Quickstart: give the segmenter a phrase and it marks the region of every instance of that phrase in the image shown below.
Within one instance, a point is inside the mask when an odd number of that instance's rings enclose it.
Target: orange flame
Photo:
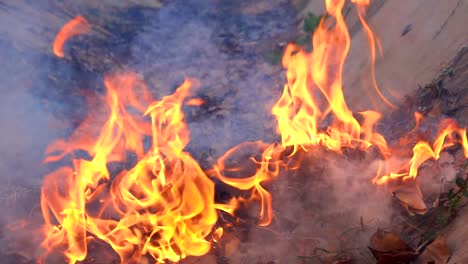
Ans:
[[[53,43],[53,52],[57,57],[64,58],[63,47],[66,41],[70,38],[77,35],[86,34],[90,32],[90,26],[86,19],[82,16],[78,16],[66,23],[61,29],[57,35]]]
[[[282,147],[275,144],[267,145],[262,142],[246,142],[227,151],[218,161],[212,172],[214,173],[216,177],[226,184],[234,187],[240,190],[251,190],[251,195],[248,199],[240,198],[233,198],[229,205],[221,205],[217,208],[232,214],[237,207],[239,202],[247,200],[260,202],[259,223],[260,226],[266,226],[270,224],[273,218],[272,201],[272,195],[266,190],[262,184],[270,181],[277,177],[280,173],[280,169],[285,164],[279,159],[279,155],[283,151]],[[236,166],[232,167],[228,165],[228,160],[245,148],[263,149],[261,161],[257,161],[254,157],[249,157],[255,168],[251,176],[245,177],[246,173],[245,168]],[[241,172],[242,178],[225,176],[225,172]]]
[[[186,103],[187,105],[192,106],[200,106],[204,104],[206,102],[203,99],[199,98],[193,98],[189,100]]]
[[[97,138],[92,145],[77,136],[66,142],[67,148],[58,148],[65,146],[64,142],[55,145],[55,151],[63,151],[47,161],[54,161],[75,150],[85,150],[92,156],[91,160],[73,158],[73,167],[63,167],[48,175],[45,179],[42,192],[41,203],[46,225],[46,240],[43,245],[50,251],[60,247],[66,248],[63,252],[71,264],[84,260],[87,254],[87,245],[89,238],[95,237],[109,244],[120,256],[122,263],[138,262],[144,254],[150,256],[159,262],[177,261],[190,255],[203,255],[211,249],[210,242],[205,239],[210,233],[217,220],[217,214],[214,205],[214,185],[191,156],[183,150],[189,140],[189,133],[183,120],[184,116],[181,107],[194,82],[187,79],[173,94],[153,103],[146,108],[144,114],[151,119],[150,131],[143,123],[144,116],[138,119],[129,114],[129,107],[141,110],[141,106],[132,90],[138,84],[137,79],[132,73],[106,77],[105,83],[107,88],[107,103],[110,109],[110,113]],[[110,161],[126,161],[124,153],[128,151],[137,154],[139,160],[131,169],[122,171],[112,181],[107,166]],[[152,148],[145,152],[143,141],[145,135],[152,135]]]
[[[145,84],[133,73],[114,74],[105,78],[107,115],[101,126],[97,126],[99,115],[92,113],[68,140],[59,140],[48,146],[46,162],[57,162],[71,156],[72,165],[59,168],[45,177],[41,197],[41,208],[46,223],[44,230],[46,238],[43,244],[48,253],[60,250],[71,264],[87,258],[89,241],[97,239],[107,243],[120,257],[122,263],[138,263],[147,255],[159,263],[167,261],[177,262],[186,257],[206,254],[211,249],[211,242],[218,242],[223,233],[223,228],[214,229],[218,217],[216,209],[233,214],[242,202],[260,202],[259,225],[265,226],[271,223],[273,216],[273,198],[266,185],[280,175],[283,169],[296,169],[297,165],[290,166],[288,158],[318,145],[339,153],[345,148],[378,149],[383,159],[373,180],[378,185],[394,180],[400,183],[416,178],[421,165],[429,159],[438,159],[442,150],[459,143],[468,159],[468,143],[466,129],[460,128],[452,119],[442,122],[439,133],[432,144],[422,140],[414,145],[412,157],[401,164],[395,164],[390,158],[401,159],[395,149],[388,146],[385,138],[374,129],[382,114],[371,110],[355,113],[347,105],[344,97],[342,76],[343,66],[349,50],[351,40],[342,12],[346,0],[326,0],[327,13],[312,36],[313,52],[308,52],[293,44],[287,46],[282,60],[287,79],[282,95],[271,110],[277,121],[282,144],[271,144],[260,142],[246,142],[227,151],[210,171],[205,173],[185,149],[190,139],[182,110],[182,105],[199,106],[205,103],[201,98],[189,98],[191,89],[198,84],[193,80],[186,80],[173,94],[153,103]],[[78,17],[65,25],[54,42],[54,54],[63,58],[63,44],[69,37],[89,32],[90,27],[84,18]],[[206,174],[216,178],[228,185],[249,193],[248,197],[234,197],[228,204],[216,204],[214,200],[214,184]],[[375,47],[379,43],[364,18],[365,8],[371,0],[351,0],[357,5],[359,18],[366,32],[371,51],[372,68],[375,62]],[[248,162],[237,165],[230,162],[248,148],[260,155],[248,154]],[[128,168],[114,176],[109,170],[110,163],[124,163]],[[386,104],[392,105],[380,92],[372,69],[373,85]],[[415,133],[423,116],[415,112],[416,126],[410,133]],[[86,152],[90,158],[79,158],[77,150]],[[93,107],[100,105],[98,100],[91,102]],[[130,152],[136,156],[135,160],[128,158]]]
[[[365,126],[361,126],[345,102],[342,84],[342,74],[344,62],[350,46],[350,37],[341,11],[346,1],[326,1],[326,8],[335,25],[328,25],[330,21],[323,18],[312,37],[313,51],[308,53],[296,46],[291,44],[287,46],[283,59],[283,65],[287,70],[287,79],[282,96],[271,110],[278,120],[278,124],[283,146],[292,146],[297,150],[298,145],[305,149],[307,145],[322,145],[332,150],[340,152],[342,147],[362,147],[366,148],[374,144],[379,146],[382,151],[386,152],[386,143],[383,137],[374,131],[373,126],[381,116],[377,113],[369,111],[362,114]],[[330,116],[334,118],[324,132],[318,129]]]
[[[369,44],[371,59],[371,73],[372,83],[379,97],[389,106],[394,109],[397,107],[389,101],[383,94],[377,83],[375,75],[375,71],[376,49],[376,45],[378,45],[379,49],[382,50],[380,43],[372,31],[370,27],[364,17],[366,13],[366,7],[370,5],[370,0],[352,0],[352,2],[356,4],[358,8],[358,16],[361,23],[367,36]]]
[[[405,172],[401,173],[394,173],[390,172],[386,175],[374,179],[374,183],[383,184],[391,180],[400,179],[407,180],[416,178],[418,174],[418,170],[424,162],[430,159],[438,160],[440,158],[440,154],[443,150],[448,148],[457,144],[461,145],[463,149],[465,158],[468,158],[468,145],[466,129],[458,127],[457,123],[454,120],[448,119],[441,123],[442,128],[437,137],[431,146],[428,142],[420,141],[413,147],[413,154],[412,159],[397,170]]]
[[[273,107],[272,112],[277,119],[283,147],[292,146],[294,150],[291,155],[296,154],[299,148],[307,151],[312,146],[321,145],[340,154],[343,147],[367,149],[372,146],[379,150],[384,160],[378,168],[373,183],[380,184],[397,179],[407,180],[416,178],[420,166],[428,159],[438,159],[441,151],[455,144],[461,145],[464,149],[466,158],[468,146],[466,138],[466,130],[459,128],[453,120],[442,122],[441,130],[432,146],[428,143],[423,141],[417,142],[413,149],[413,156],[404,165],[400,166],[394,163],[395,156],[400,154],[389,147],[384,136],[375,131],[374,126],[379,120],[381,115],[374,111],[367,111],[359,113],[361,117],[359,123],[357,117],[348,107],[344,98],[342,80],[342,70],[350,45],[350,37],[341,12],[346,0],[326,0],[327,15],[322,19],[312,38],[313,51],[309,53],[294,44],[288,45],[283,56],[282,64],[287,69],[286,76],[287,82],[284,87],[283,94]],[[370,4],[370,0],[351,0],[357,5],[359,18],[367,35],[371,52],[372,68],[371,73],[374,87],[381,98],[385,103],[394,108],[393,104],[384,97],[377,84],[375,77],[375,48],[379,43],[364,18],[366,6]],[[415,113],[416,124],[414,129],[408,133],[415,133],[422,118],[421,114]],[[407,147],[403,145],[398,148]]]

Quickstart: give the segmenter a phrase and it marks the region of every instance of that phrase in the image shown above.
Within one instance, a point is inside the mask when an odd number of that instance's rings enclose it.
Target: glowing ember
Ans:
[[[66,24],[65,24],[57,35],[54,41],[53,46],[53,52],[57,57],[64,58],[63,47],[66,41],[70,38],[77,35],[85,34],[89,33],[90,29],[90,25],[85,18],[81,16],[77,16]]]
[[[48,147],[46,162],[55,162],[71,156],[72,166],[63,166],[45,177],[41,199],[42,212],[46,223],[44,227],[45,239],[43,245],[48,253],[60,251],[71,264],[87,258],[89,240],[98,239],[108,244],[120,257],[122,263],[137,263],[148,256],[160,263],[167,261],[177,262],[188,256],[199,256],[208,253],[212,241],[219,241],[224,232],[222,228],[214,229],[219,210],[234,214],[240,203],[260,202],[259,225],[269,225],[274,217],[272,208],[273,198],[263,184],[279,176],[282,170],[297,168],[297,162],[293,165],[286,160],[301,153],[319,145],[341,154],[344,148],[367,150],[376,147],[382,160],[373,182],[400,187],[410,183],[414,184],[420,166],[429,159],[439,159],[441,151],[456,144],[463,146],[465,158],[468,158],[468,145],[466,129],[461,128],[452,120],[442,121],[439,134],[432,144],[421,140],[414,145],[412,157],[395,157],[397,152],[374,127],[382,115],[371,110],[353,114],[344,98],[342,78],[343,67],[350,45],[350,36],[341,11],[346,0],[326,0],[327,16],[322,19],[312,38],[313,51],[309,52],[294,44],[287,45],[282,62],[286,70],[286,82],[282,95],[271,110],[277,121],[282,143],[246,142],[226,152],[211,170],[205,173],[185,149],[190,140],[182,109],[182,105],[199,106],[205,103],[201,98],[189,98],[191,87],[198,85],[194,80],[187,80],[172,94],[152,103],[146,85],[134,73],[121,73],[105,77],[107,92],[105,100],[108,107],[108,116],[99,131],[95,131],[97,121],[91,114],[69,139],[55,142]],[[77,17],[65,25],[57,36],[53,45],[54,54],[63,58],[63,43],[72,36],[89,32],[90,26],[83,17]],[[214,200],[214,184],[207,175],[213,176],[228,185],[250,193],[250,197],[236,197],[226,204],[216,204]],[[367,34],[372,65],[375,61],[375,50],[379,43],[364,18],[365,8],[370,1],[352,0],[357,6],[359,18]],[[250,157],[250,170],[245,169],[247,163],[234,167],[228,163],[239,152],[247,148],[255,149],[262,157]],[[110,174],[108,167],[110,162],[132,163],[132,167],[115,175]],[[381,93],[372,71],[374,87],[384,102],[393,106]],[[76,151],[85,151],[91,158],[80,158]],[[415,112],[416,128],[423,116]],[[135,161],[127,159],[129,152],[136,155]]]

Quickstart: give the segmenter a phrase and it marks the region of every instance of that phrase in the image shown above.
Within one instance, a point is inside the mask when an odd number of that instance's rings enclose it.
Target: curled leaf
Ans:
[[[401,187],[394,191],[393,194],[400,202],[410,213],[425,214],[427,211],[427,207],[424,202],[422,193],[419,187],[416,183],[408,184]]]
[[[424,264],[428,263],[439,264],[445,264],[447,263],[449,259],[451,254],[449,248],[448,248],[445,236],[440,235],[429,245],[428,245],[418,259],[418,263]]]
[[[400,237],[400,236],[393,232],[388,232],[378,229],[373,235],[370,240],[370,244],[369,249],[373,255],[376,259],[378,264],[403,263],[409,263],[417,258],[418,253],[404,242]]]

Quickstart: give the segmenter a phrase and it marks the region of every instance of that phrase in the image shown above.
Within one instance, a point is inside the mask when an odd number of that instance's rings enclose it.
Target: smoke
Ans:
[[[60,88],[54,86],[49,74],[53,72],[51,67],[49,53],[54,32],[50,27],[49,21],[57,18],[46,11],[46,5],[33,5],[18,1],[12,2],[1,4],[0,19],[1,24],[0,49],[1,66],[0,73],[0,201],[2,205],[2,213],[0,217],[0,242],[2,263],[20,263],[31,258],[41,241],[36,240],[36,226],[42,222],[40,214],[39,202],[42,179],[49,169],[42,164],[46,146],[52,141],[67,134],[70,128],[70,123],[65,119],[59,119],[55,114],[61,111],[57,108],[51,111],[51,102],[64,108],[67,103],[58,99],[56,95]],[[69,68],[65,68],[61,72],[69,74]]]
[[[247,15],[236,15],[234,6],[228,8],[219,3],[200,4],[200,1],[185,1],[182,6],[175,1],[164,8],[139,34],[133,43],[132,56],[135,60],[133,68],[142,69],[151,86],[165,95],[187,76],[200,80],[201,86],[195,93],[206,100],[206,105],[186,112],[192,139],[189,149],[197,159],[203,161],[210,157],[215,158],[239,143],[250,140],[262,140],[269,142],[276,140],[275,123],[270,112],[273,104],[279,97],[284,81],[284,73],[268,65],[258,53],[259,46],[251,46],[251,43],[262,43],[261,39],[276,38],[282,30],[288,29],[288,25],[275,25],[270,12],[269,23],[257,15],[257,20]],[[318,150],[309,153],[300,170],[287,172],[268,186],[273,198],[275,217],[270,227],[255,227],[258,208],[251,208],[249,217],[241,219],[246,223],[226,230],[221,254],[232,263],[297,263],[299,257],[304,257],[306,262],[311,258],[335,256],[341,252],[361,253],[368,257],[368,239],[378,226],[385,228],[393,214],[388,194],[371,183],[378,164],[372,160],[347,160],[342,156]],[[279,10],[279,21],[287,21],[287,12],[282,16]],[[229,10],[220,17],[217,8]]]
[[[293,30],[294,11],[287,1],[280,0],[269,3],[271,7],[262,9],[260,13],[252,14],[244,11],[250,4],[241,2],[223,1],[189,1],[170,1],[157,14],[148,18],[148,22],[138,33],[131,45],[131,68],[143,74],[158,98],[170,93],[187,77],[198,79],[202,86],[195,91],[195,95],[205,99],[205,106],[187,109],[186,118],[190,128],[192,141],[187,149],[199,160],[219,156],[232,147],[248,140],[260,140],[271,141],[275,139],[275,123],[270,113],[271,107],[280,94],[284,75],[267,62],[261,50],[275,43]]]
[[[37,193],[45,170],[41,163],[46,145],[52,140],[61,135],[66,127],[65,123],[56,119],[52,114],[44,109],[43,104],[32,92],[38,87],[46,85],[41,72],[37,70],[44,66],[38,56],[31,52],[21,51],[12,43],[16,40],[1,40],[0,55],[2,59],[2,69],[0,73],[1,82],[0,87],[0,129],[1,133],[0,142],[0,181],[2,203],[7,205],[1,219],[17,216],[21,216],[31,208],[32,200],[37,203]]]
[[[336,260],[345,259],[351,256],[360,263],[372,260],[367,248],[369,244],[369,238],[378,227],[388,228],[394,213],[390,197],[386,191],[379,188],[371,183],[378,165],[372,158],[364,158],[350,159],[343,156],[325,151],[319,147],[307,153],[300,169],[296,171],[287,171],[277,181],[273,182],[269,188],[273,196],[273,206],[275,213],[275,217],[271,227],[255,227],[248,229],[244,237],[238,235],[242,228],[237,228],[227,231],[228,235],[227,244],[223,246],[225,256],[233,263],[303,263],[331,263]],[[233,235],[238,237],[240,243],[233,246],[236,240],[228,236]],[[235,251],[230,249],[236,247]]]
[[[284,72],[266,62],[262,52],[281,40],[285,40],[294,29],[295,13],[286,0],[268,1],[273,8],[263,5],[260,11],[229,1],[170,0],[161,10],[138,13],[139,17],[129,17],[142,25],[131,38],[124,41],[129,55],[118,62],[143,75],[156,99],[169,94],[187,77],[198,79],[202,85],[194,93],[205,100],[205,105],[185,109],[192,140],[187,149],[200,161],[212,161],[233,146],[248,140],[263,140],[269,143],[278,139],[275,130],[276,124],[270,112],[272,105],[279,98],[284,80]],[[326,152],[320,152],[305,160],[302,170],[288,172],[271,185],[276,216],[272,226],[265,228],[250,227],[245,238],[234,238],[230,241],[243,240],[238,251],[225,255],[234,263],[254,263],[256,257],[258,261],[273,261],[289,263],[301,256],[309,257],[317,254],[317,248],[332,252],[349,248],[354,240],[356,248],[364,248],[364,243],[376,225],[385,225],[391,212],[388,198],[370,183],[376,166],[370,161],[350,161]],[[16,50],[12,40],[1,42],[0,53],[4,67],[1,71],[0,98],[0,184],[6,201],[12,202],[1,218],[3,222],[28,216],[37,200],[42,177],[47,169],[41,165],[46,145],[56,138],[66,136],[72,126],[70,120],[82,115],[83,101],[73,94],[78,89],[100,89],[93,74],[78,71],[67,62],[52,61],[42,55]],[[64,87],[50,86],[49,73]],[[72,49],[73,58],[79,62],[83,55]],[[48,29],[47,25],[36,23],[34,28]],[[95,66],[94,70],[104,68],[108,72],[110,67]],[[114,43],[109,42],[106,48],[112,50]],[[75,83],[76,79],[84,79],[79,83]],[[34,24],[30,19],[25,24]]]
[[[0,202],[3,206],[0,218],[1,233],[0,240],[2,263],[20,263],[21,259],[30,260],[41,241],[36,240],[37,231],[36,226],[41,223],[39,203],[42,180],[48,170],[42,163],[46,146],[56,138],[64,136],[69,127],[69,123],[59,119],[46,109],[47,100],[42,100],[36,95],[36,89],[43,89],[49,85],[43,73],[49,68],[44,56],[29,50],[22,50],[14,44],[16,39],[0,39],[0,56],[2,60],[2,68],[0,72],[0,132]]]

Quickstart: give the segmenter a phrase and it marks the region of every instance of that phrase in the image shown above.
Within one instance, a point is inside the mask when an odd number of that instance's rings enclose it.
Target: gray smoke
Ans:
[[[41,163],[44,157],[45,147],[54,139],[63,134],[66,128],[66,123],[58,120],[49,112],[44,109],[45,104],[32,94],[37,87],[46,85],[38,69],[46,67],[40,57],[26,51],[20,51],[13,44],[14,40],[2,40],[0,51],[3,66],[0,72],[1,81],[0,86],[0,129],[1,133],[0,140],[0,182],[2,198],[7,203],[14,203],[17,198],[21,198],[31,188],[39,188],[45,170]],[[21,206],[14,206],[14,210],[21,210]],[[2,218],[9,214],[2,214]]]
[[[391,205],[391,197],[387,191],[372,184],[371,180],[374,176],[378,164],[370,158],[365,160],[350,160],[342,156],[321,150],[320,146],[308,153],[299,170],[286,172],[275,182],[271,183],[270,189],[273,196],[273,205],[275,217],[271,226],[250,228],[246,236],[235,239],[227,240],[223,253],[233,263],[259,262],[264,263],[271,261],[275,263],[329,263],[352,256],[358,263],[372,263],[373,259],[367,248],[370,236],[379,228],[389,228],[391,218],[395,215]],[[233,234],[243,233],[235,227]],[[234,252],[231,247],[237,248]]]
[[[287,1],[280,0],[271,2],[271,7],[261,14],[250,14],[243,11],[249,3],[225,1],[189,1],[171,1],[148,21],[132,42],[132,59],[131,68],[143,73],[158,98],[171,92],[187,77],[198,79],[202,85],[194,94],[206,99],[206,104],[201,107],[187,110],[187,118],[191,131],[191,141],[189,148],[196,158],[203,159],[209,156],[217,157],[230,148],[247,140],[262,140],[271,141],[275,139],[275,123],[270,113],[272,105],[279,96],[282,88],[283,76],[277,67],[271,66],[265,59],[262,50],[278,41],[293,30],[294,11]]]

